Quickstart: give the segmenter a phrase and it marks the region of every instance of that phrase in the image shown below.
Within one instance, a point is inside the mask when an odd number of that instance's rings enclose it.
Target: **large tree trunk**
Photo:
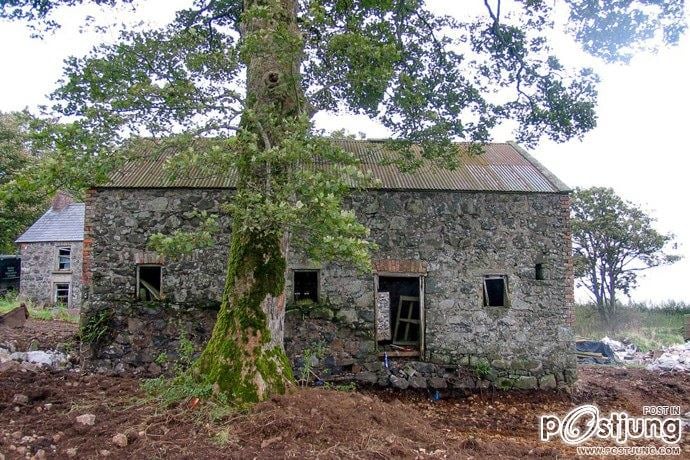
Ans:
[[[237,220],[233,227],[226,284],[220,311],[210,340],[193,369],[204,382],[212,383],[234,401],[241,403],[260,401],[274,394],[283,393],[293,380],[290,364],[283,350],[283,325],[285,310],[284,284],[288,241],[284,229],[271,227],[248,232]],[[304,123],[296,123],[304,113],[304,98],[299,81],[299,69],[302,51],[301,40],[296,21],[297,0],[245,0],[245,22],[243,26],[243,38],[252,49],[247,62],[247,110],[242,120],[243,128],[256,136],[260,150],[279,146],[287,136],[294,136],[296,130],[304,130]],[[244,191],[258,192],[268,202],[272,199],[273,187],[279,185],[285,165],[257,161],[248,148],[247,153],[240,161],[237,193]],[[269,9],[267,15],[254,15],[256,5]],[[286,34],[295,40],[286,40]]]

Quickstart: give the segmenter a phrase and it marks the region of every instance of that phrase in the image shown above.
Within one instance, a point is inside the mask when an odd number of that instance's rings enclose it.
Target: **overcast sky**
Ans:
[[[673,265],[649,270],[640,281],[640,286],[632,294],[633,300],[649,300],[657,302],[670,299],[690,301],[690,222],[687,185],[690,180],[687,155],[690,124],[690,37],[687,33],[679,46],[662,50],[656,55],[637,55],[629,65],[605,65],[586,56],[570,38],[554,35],[553,42],[557,53],[565,63],[594,65],[601,78],[599,93],[598,126],[582,139],[562,144],[544,141],[531,153],[571,187],[605,186],[612,187],[624,198],[641,204],[658,220],[658,229],[675,234],[683,260]],[[71,11],[61,15],[61,22],[67,24],[61,31],[42,40],[31,39],[25,27],[20,24],[0,22],[0,111],[35,109],[37,105],[46,103],[45,95],[53,89],[61,73],[63,59],[70,55],[82,55],[105,37],[91,33],[79,34],[77,28],[82,16]],[[364,132],[370,137],[385,137],[385,129],[362,117],[319,114],[316,118],[317,127],[328,129],[345,129],[355,133]],[[150,0],[137,10],[136,19],[163,24],[171,18],[176,5],[187,4],[185,0]],[[446,2],[439,0],[432,2],[432,7],[460,17],[467,9],[469,2]],[[495,141],[510,139],[510,132],[505,129],[497,132]],[[475,0],[478,11],[483,2]],[[581,291],[577,297],[585,299]]]

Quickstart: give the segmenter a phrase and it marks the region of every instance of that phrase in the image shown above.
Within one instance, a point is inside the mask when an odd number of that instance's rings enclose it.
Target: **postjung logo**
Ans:
[[[625,444],[629,439],[638,439],[659,440],[667,444],[678,444],[682,437],[682,420],[680,416],[680,407],[674,406],[644,406],[643,414],[664,415],[667,417],[649,416],[636,417],[623,412],[612,412],[606,417],[602,416],[598,408],[593,405],[584,405],[575,408],[562,418],[556,415],[550,415],[540,416],[540,441],[550,441],[555,438],[559,438],[568,445],[579,445],[593,438],[614,440],[619,445]]]

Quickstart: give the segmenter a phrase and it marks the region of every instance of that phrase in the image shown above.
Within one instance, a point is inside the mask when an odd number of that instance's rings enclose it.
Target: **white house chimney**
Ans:
[[[52,201],[51,207],[53,211],[61,211],[69,205],[75,202],[74,201],[73,197],[66,192],[58,191]]]

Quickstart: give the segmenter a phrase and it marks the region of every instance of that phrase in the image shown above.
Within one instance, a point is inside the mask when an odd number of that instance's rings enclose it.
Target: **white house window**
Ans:
[[[485,276],[483,282],[483,305],[486,307],[504,307],[509,306],[509,301],[508,292],[509,294],[507,276],[503,275],[499,276],[495,276]]]
[[[71,269],[71,247],[62,247],[58,249],[58,270],[65,271]]]
[[[70,283],[55,283],[54,286],[54,303],[58,304],[69,305],[70,289]]]

